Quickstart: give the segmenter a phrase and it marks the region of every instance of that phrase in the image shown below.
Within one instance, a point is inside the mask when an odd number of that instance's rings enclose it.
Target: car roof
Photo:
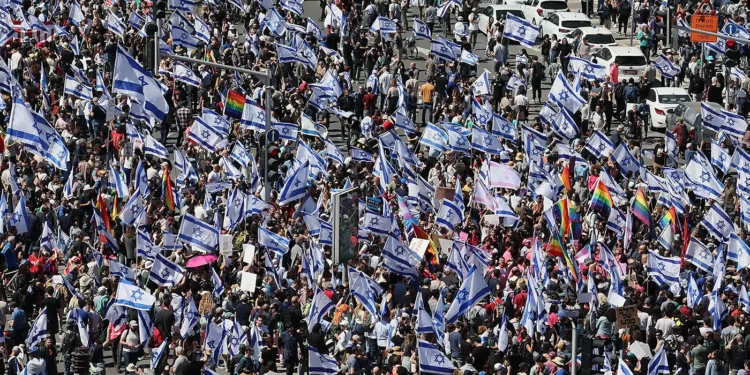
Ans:
[[[573,32],[574,34],[577,30],[581,32],[585,35],[592,34],[601,34],[612,35],[611,31],[609,29],[602,27],[581,27],[574,30]]]
[[[658,88],[653,88],[651,89],[659,95],[673,95],[677,94],[684,95],[689,95],[687,91],[683,88],[675,87],[656,87]]]
[[[639,55],[643,56],[643,54],[640,49],[636,47],[614,46],[608,46],[610,47],[605,47],[608,48],[613,54],[614,55]]]
[[[558,16],[560,20],[584,20],[591,21],[587,16],[581,13],[575,12],[556,12],[552,14],[554,14]],[[557,0],[552,0],[555,1]]]
[[[522,10],[521,6],[516,5],[502,4],[492,4],[487,6],[491,7],[494,10]],[[486,8],[486,5],[485,7],[482,8]]]

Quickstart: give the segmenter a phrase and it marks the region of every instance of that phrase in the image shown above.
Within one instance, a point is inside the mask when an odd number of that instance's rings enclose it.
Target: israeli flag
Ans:
[[[213,252],[218,245],[219,237],[218,229],[200,220],[189,214],[185,214],[182,221],[178,235],[178,239],[184,243],[191,246],[191,249],[206,252]]]
[[[719,240],[725,241],[734,230],[734,225],[731,219],[717,203],[714,203],[704,217],[701,223],[708,231],[710,235]]]
[[[424,340],[418,339],[417,349],[420,360],[419,363],[419,373],[426,373],[446,375],[452,375],[456,368],[448,358],[444,355],[442,350],[436,346]]]
[[[192,332],[193,328],[199,323],[200,318],[200,314],[191,295],[189,296],[186,305],[186,309],[182,323],[180,329],[180,334],[183,338],[187,337],[188,333]]]
[[[503,35],[506,38],[517,41],[526,47],[531,48],[535,45],[539,32],[539,28],[533,25],[529,22],[512,14],[508,13],[506,17],[506,23]]]
[[[24,195],[20,195],[19,200],[12,214],[8,220],[8,226],[16,228],[17,234],[23,234],[28,232],[28,217]]]
[[[370,286],[367,281],[370,278],[356,270],[352,273],[353,268],[349,268],[350,282],[350,292],[363,306],[372,316],[377,316],[377,311],[375,305],[375,296],[376,294]],[[352,277],[353,275],[357,275],[356,277]]]
[[[712,139],[711,142],[711,161],[713,165],[720,169],[723,173],[727,173],[731,165],[731,158],[728,151],[724,150],[721,146],[716,140]]]
[[[168,21],[170,26],[176,26],[182,29],[189,34],[193,35],[194,30],[193,23],[190,22],[187,17],[183,12],[178,10],[178,11],[173,12]]]
[[[173,68],[173,75],[175,80],[195,87],[200,87],[201,83],[200,77],[184,64],[180,62],[175,62]]]
[[[709,105],[705,102],[701,102],[701,117],[703,126],[704,126],[715,132],[719,132],[722,128],[725,120],[725,116],[719,108],[719,110],[715,109]]]
[[[308,17],[307,19],[306,30],[306,34],[308,34],[308,36],[311,32],[313,36],[319,41],[324,41],[326,37],[321,28],[317,24],[317,23]]]
[[[307,319],[308,330],[311,331],[315,324],[320,323],[324,326],[326,322],[323,319],[334,306],[334,304],[320,288],[315,288],[315,292]],[[315,285],[311,283],[310,285]]]
[[[474,265],[456,294],[456,298],[450,307],[446,315],[446,321],[453,324],[460,316],[464,314],[473,306],[491,293],[485,281],[482,274]]]
[[[124,198],[129,196],[129,191],[126,183],[125,182],[125,177],[121,173],[114,169],[114,167],[110,167],[108,182],[108,187],[113,190],[115,190],[120,198]]]
[[[153,117],[161,121],[166,117],[169,107],[164,96],[164,91],[162,91],[162,85],[152,77],[150,73],[143,68],[135,59],[126,52],[122,46],[118,46],[115,64],[113,83],[113,92],[119,93],[134,97],[138,102],[144,104],[144,110]]]
[[[198,39],[197,39],[182,27],[176,25],[172,25],[171,29],[171,33],[173,45],[178,45],[188,49],[198,49]]]
[[[122,280],[121,279],[116,293],[116,297],[113,301],[113,305],[120,305],[132,308],[136,310],[150,311],[153,305],[156,301],[156,299],[153,295],[129,282]]]
[[[281,0],[280,3],[281,7],[295,14],[300,17],[301,17],[304,12],[303,5],[302,7],[302,2],[297,0]]]
[[[301,167],[294,171],[292,175],[288,178],[283,187],[279,196],[279,205],[285,205],[304,197],[307,193],[308,187],[308,178],[309,172],[308,172],[310,164],[309,161],[306,161]]]
[[[737,67],[732,67],[731,70],[731,74],[730,72],[731,77],[738,80],[739,82],[744,83],[745,80],[747,80],[747,76],[743,70]]]
[[[388,234],[385,245],[381,253],[383,260],[383,265],[388,271],[403,277],[407,277],[417,281],[419,277],[416,267],[419,261],[413,254],[409,248],[398,238]]]
[[[265,133],[265,118],[266,114],[265,110],[259,107],[251,100],[247,100],[245,105],[243,111],[241,122],[241,127],[246,129],[250,129],[261,133]]]
[[[363,218],[366,230],[375,235],[384,236],[388,236],[391,230],[391,219],[385,216],[378,215],[370,212],[366,212]]]
[[[692,274],[688,275],[687,296],[687,304],[689,308],[694,309],[700,302],[702,298],[702,294]]]
[[[150,272],[149,278],[161,287],[173,287],[177,285],[182,281],[185,270],[159,253],[155,257],[153,265]]]
[[[709,50],[714,52],[719,55],[725,55],[726,51],[726,39],[719,37],[716,42],[706,42],[705,44],[705,48]],[[719,34],[724,34],[720,32]]]
[[[693,155],[685,168],[685,172],[686,188],[691,188],[697,196],[708,199],[718,199],[724,189],[724,184],[717,178],[713,172],[713,168],[710,164],[705,156],[699,151]]]
[[[137,30],[141,29],[145,23],[145,18],[140,15],[136,12],[131,12],[128,21],[128,25],[133,28]]]
[[[277,12],[275,8],[271,8],[271,9],[261,23],[262,30],[268,29],[272,33],[274,37],[283,37],[286,32],[286,23],[281,15]]]
[[[247,169],[253,159],[252,157],[246,150],[241,143],[242,142],[236,141],[230,155],[230,157],[239,163],[243,168]]]
[[[385,17],[379,16],[373,23],[370,28],[369,31],[373,33],[380,31],[381,35],[397,32],[397,27],[395,22]]]
[[[482,105],[476,98],[472,98],[472,111],[477,122],[482,125],[489,125],[493,118],[493,114],[492,110],[485,105]]]
[[[401,104],[397,109],[392,115],[395,127],[402,129],[407,133],[416,133],[417,131],[416,125],[409,118],[404,104]]]
[[[223,222],[223,229],[232,230],[243,219],[246,212],[244,205],[246,198],[245,194],[239,188],[233,188],[227,199]]]
[[[220,114],[207,108],[203,108],[201,118],[205,124],[211,127],[219,133],[224,137],[227,136],[232,126],[227,119]]]
[[[432,149],[441,153],[448,150],[447,144],[448,140],[448,136],[445,131],[441,129],[434,124],[428,123],[423,132],[422,137],[419,142],[419,143],[429,147]]]
[[[138,190],[136,190],[123,209],[119,216],[123,224],[128,225],[134,225],[145,209],[143,202],[143,198]]]
[[[220,147],[224,143],[222,134],[218,131],[206,123],[200,118],[195,118],[195,119],[187,134],[188,139],[195,142],[203,148],[211,152],[216,152],[216,149]]]
[[[461,53],[461,62],[468,64],[472,66],[476,66],[479,63],[480,57],[464,49]]]
[[[420,19],[415,17],[413,25],[413,35],[419,39],[423,39],[432,40],[430,31],[426,23]]]
[[[258,227],[258,244],[271,251],[282,256],[286,254],[289,250],[290,240],[274,233],[263,227]]]
[[[606,158],[614,152],[614,146],[612,142],[608,138],[608,137],[598,130],[595,130],[593,134],[590,137],[585,145],[585,149],[598,158]]]
[[[648,276],[651,276],[655,282],[660,285],[669,284],[678,284],[680,281],[679,277],[680,269],[680,257],[662,257],[651,251],[648,251],[648,259],[647,266]]]
[[[148,133],[145,137],[145,154],[155,156],[162,159],[169,160],[169,151],[162,144],[157,141]]]
[[[295,166],[297,166],[305,162],[309,162],[309,168],[308,172],[309,176],[315,176],[319,173],[322,173],[325,177],[328,173],[326,169],[327,163],[323,157],[304,142],[299,142],[296,155]]]
[[[748,124],[746,119],[742,116],[736,113],[722,110],[722,114],[724,115],[725,119],[722,123],[721,130],[725,132],[738,138],[742,138],[747,130]]]
[[[437,40],[431,40],[431,48],[430,52],[434,55],[446,61],[453,61],[460,57],[455,55],[451,47],[444,42]]]
[[[710,250],[704,244],[694,237],[691,237],[687,250],[685,252],[685,260],[691,263],[700,269],[706,272],[712,272],[714,261],[714,257]],[[666,226],[670,228],[670,225]]]
[[[560,107],[564,107],[572,113],[577,111],[585,104],[585,100],[581,97],[579,93],[572,88],[562,73],[562,71],[559,71],[551,87],[549,95],[550,100],[555,103]]]
[[[25,341],[27,347],[31,347],[35,346],[41,339],[47,336],[48,322],[47,309],[43,308],[33,323],[27,334],[27,337]]]
[[[659,55],[652,60],[653,65],[664,77],[669,78],[673,78],[681,72],[681,68],[671,61],[663,56],[664,55]]]
[[[570,56],[569,66],[572,71],[580,73],[581,78],[584,78],[588,80],[594,80],[599,82],[603,82],[607,73],[607,67],[600,65],[594,63],[579,57]]]
[[[162,249],[161,247],[155,245],[151,240],[148,233],[144,232],[141,228],[137,230],[136,244],[137,252],[137,256],[151,260],[155,258],[157,254],[161,253]]]
[[[332,141],[328,139],[325,140],[326,146],[326,157],[329,158],[342,165],[344,164],[344,155]]]
[[[517,137],[517,130],[515,125],[504,117],[498,114],[493,113],[492,124],[492,134],[494,135],[510,141],[515,141]]]
[[[86,100],[93,100],[93,95],[92,88],[79,82],[71,76],[66,75],[65,80],[65,88],[64,90],[65,94],[70,95]]]
[[[454,242],[450,252],[445,266],[454,271],[458,275],[461,280],[465,279],[469,273],[470,267],[463,255],[460,249],[459,242]]]
[[[470,143],[468,139],[454,127],[446,127],[445,129],[448,136],[448,145],[450,149],[454,152],[461,153],[468,155],[470,152]]]
[[[555,132],[563,138],[569,140],[569,141],[574,139],[578,136],[579,130],[578,126],[572,114],[566,108],[562,107],[559,111],[555,113],[554,118],[549,123],[549,124]],[[550,108],[546,102],[543,108]],[[544,115],[540,111],[540,117]]]
[[[500,140],[495,136],[486,131],[476,126],[472,128],[472,132],[471,147],[486,153],[499,155],[505,150]]]
[[[83,12],[78,2],[74,0],[70,5],[68,16],[69,20],[76,26],[80,28],[81,24],[85,17]]]
[[[115,15],[110,10],[107,20],[107,26],[108,30],[112,32],[121,38],[124,38],[124,35],[128,27]]]
[[[640,170],[640,165],[623,141],[617,148],[612,155],[612,157],[617,163],[617,165],[623,175],[626,175],[626,172],[630,171],[634,174]]]
[[[489,73],[486,69],[472,84],[472,89],[475,96],[487,95],[491,94],[489,77]]]
[[[303,135],[311,136],[323,139],[326,139],[328,134],[327,129],[322,125],[315,123],[310,117],[303,113],[300,119],[300,130]]]
[[[353,148],[349,151],[353,161],[362,162],[366,162],[370,163],[374,161],[374,159],[373,155],[368,152],[358,148]]]
[[[195,36],[198,40],[203,41],[207,46],[210,42],[211,36],[211,28],[204,22],[198,17],[194,17],[194,24]]]

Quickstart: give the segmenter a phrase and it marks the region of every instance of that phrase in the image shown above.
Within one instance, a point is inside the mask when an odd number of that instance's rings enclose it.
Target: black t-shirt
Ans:
[[[482,371],[490,355],[490,351],[485,345],[480,345],[473,349],[471,354],[474,359],[474,366],[478,371]]]
[[[58,299],[51,297],[45,297],[41,302],[41,307],[47,309],[48,325],[47,329],[50,334],[55,334],[59,332],[58,310],[62,308],[62,307]]]
[[[245,303],[242,302],[235,307],[236,318],[238,323],[242,326],[249,326],[249,320],[252,309],[252,307]]]
[[[435,93],[445,96],[448,85],[448,80],[445,76],[440,76],[435,79]]]

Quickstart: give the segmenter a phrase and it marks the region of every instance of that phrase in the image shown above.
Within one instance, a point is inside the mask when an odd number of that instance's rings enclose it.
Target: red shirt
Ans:
[[[370,110],[374,109],[375,104],[376,100],[376,96],[372,93],[368,93],[364,95],[363,100],[363,106],[364,110]]]

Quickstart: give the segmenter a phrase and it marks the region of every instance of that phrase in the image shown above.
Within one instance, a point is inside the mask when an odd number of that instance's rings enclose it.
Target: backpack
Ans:
[[[532,67],[534,70],[534,78],[543,78],[544,76],[544,68],[542,64],[538,62],[535,62],[532,66]]]
[[[628,85],[625,89],[625,97],[628,102],[636,102],[638,98],[638,93],[637,88],[633,85]]]
[[[625,86],[623,85],[618,85],[615,90],[615,99],[620,100],[624,99],[625,97]]]

